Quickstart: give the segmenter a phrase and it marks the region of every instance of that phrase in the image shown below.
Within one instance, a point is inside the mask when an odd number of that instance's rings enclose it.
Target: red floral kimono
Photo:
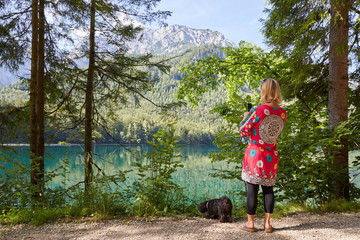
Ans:
[[[254,184],[258,184],[266,186],[273,186],[275,183],[278,167],[278,153],[276,147],[277,140],[284,126],[287,115],[285,109],[271,107],[267,105],[259,105],[251,109],[247,118],[240,123],[240,133],[242,137],[250,137],[248,145],[243,160],[242,179],[247,182]]]

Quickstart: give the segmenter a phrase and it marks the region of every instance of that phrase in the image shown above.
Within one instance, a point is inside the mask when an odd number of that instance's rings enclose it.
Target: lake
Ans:
[[[183,162],[184,167],[173,174],[174,181],[184,187],[187,195],[192,199],[196,201],[200,201],[204,199],[218,198],[224,195],[231,195],[228,191],[238,191],[245,186],[243,182],[238,180],[227,180],[211,177],[210,174],[216,169],[228,169],[232,167],[223,162],[211,163],[208,155],[219,150],[214,146],[202,146],[182,146],[185,148],[180,150],[180,154],[184,157]],[[116,174],[119,170],[123,171],[131,169],[135,159],[134,151],[138,154],[149,152],[151,149],[149,145],[134,145],[126,146],[130,151],[127,150],[117,145],[97,145],[94,147],[95,159],[95,163],[108,175]],[[51,171],[58,168],[62,165],[62,160],[68,160],[70,165],[70,173],[68,180],[67,187],[72,186],[79,182],[84,180],[84,163],[83,146],[79,145],[73,145],[69,146],[46,146],[45,171]],[[11,153],[10,156],[17,158],[24,163],[29,164],[29,146],[22,146],[17,149],[18,157]],[[51,183],[51,187],[55,187],[60,186],[63,179],[62,177],[55,177]],[[127,184],[131,184],[135,179],[135,173],[129,173],[127,176]],[[243,201],[243,199],[236,199],[232,196],[235,201]],[[9,163],[8,168],[13,167]]]
[[[187,195],[193,200],[198,201],[206,199],[218,198],[224,195],[230,196],[233,201],[244,203],[244,197],[240,197],[228,192],[238,192],[245,187],[244,182],[237,180],[226,180],[209,176],[216,169],[233,169],[233,167],[223,162],[211,163],[208,155],[219,150],[214,146],[202,146],[182,146],[185,148],[179,151],[184,158],[183,161],[184,167],[173,174],[174,181],[184,187]],[[112,175],[120,171],[130,170],[135,160],[134,151],[139,154],[149,152],[151,149],[149,145],[134,145],[126,146],[130,151],[127,150],[117,145],[96,145],[94,149],[96,164],[108,175]],[[73,145],[69,146],[46,146],[45,167],[47,172],[59,168],[62,164],[62,160],[69,160],[70,172],[67,177],[68,179],[67,187],[72,186],[84,179],[84,164],[83,147],[80,145]],[[17,158],[22,162],[29,164],[29,146],[22,146],[17,149],[18,157],[11,153],[10,156]],[[63,177],[57,177],[52,180],[50,187],[56,187],[61,185]],[[126,184],[131,185],[136,177],[135,173],[128,173]],[[360,153],[358,152],[350,152],[350,163]],[[360,184],[359,177],[354,182],[359,186]],[[351,176],[357,173],[353,171],[350,171]],[[8,164],[7,168],[11,168],[12,164]]]

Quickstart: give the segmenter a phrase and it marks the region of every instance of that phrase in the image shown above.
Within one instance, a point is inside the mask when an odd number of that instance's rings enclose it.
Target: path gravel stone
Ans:
[[[89,221],[77,222],[73,221],[69,223],[64,222],[47,224],[40,226],[35,226],[24,224],[13,226],[0,226],[0,239],[13,240],[29,239],[46,240],[106,240],[110,239],[139,240],[156,240],[169,239],[176,240],[187,239],[205,240],[259,239],[272,239],[276,240],[289,239],[321,239],[328,240],[332,239],[341,240],[360,240],[360,213],[346,213],[336,214],[332,213],[320,214],[314,214],[306,213],[296,213],[289,216],[278,219],[273,219],[272,224],[275,229],[273,233],[265,233],[263,226],[263,219],[260,218],[256,219],[257,233],[251,233],[243,231],[238,226],[246,220],[244,219],[237,219],[230,223],[221,223],[217,220],[212,220],[201,218],[189,218],[183,219],[161,218],[149,220],[139,219],[125,220]]]

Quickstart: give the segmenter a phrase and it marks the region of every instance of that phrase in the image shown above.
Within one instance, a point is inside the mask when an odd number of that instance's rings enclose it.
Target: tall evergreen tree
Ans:
[[[90,8],[90,25],[89,48],[89,64],[88,71],[86,88],[85,107],[85,168],[85,191],[89,191],[88,190],[92,181],[92,176],[93,172],[92,167],[92,158],[93,160],[92,153],[93,153],[92,148],[92,141],[93,141],[92,137],[93,133],[92,129],[93,119],[93,89],[95,69],[95,17],[96,11],[95,4],[96,4],[95,0],[92,0]]]
[[[36,190],[34,196],[38,197],[43,193],[44,185],[43,183],[44,179],[44,93],[45,63],[44,55],[45,41],[44,37],[45,33],[44,5],[44,0],[20,1],[5,0],[0,7],[0,17],[1,21],[0,32],[0,44],[1,48],[0,55],[1,60],[0,65],[12,71],[18,70],[19,66],[31,61],[30,88],[30,136],[31,182],[34,186]],[[26,54],[29,48],[31,48],[31,55]]]
[[[39,4],[38,0],[32,0],[32,19],[31,23],[32,27],[32,38],[31,67],[30,90],[30,154],[32,171],[31,174],[31,183],[35,185],[41,185],[40,179],[42,174],[40,172],[40,163],[41,159],[39,159],[38,152],[37,144],[38,138],[37,117],[37,100],[38,92],[37,94],[38,86],[38,44],[39,40],[38,29],[39,24],[38,15]]]
[[[85,190],[88,191],[92,181],[93,172],[92,167],[94,163],[92,151],[92,146],[94,139],[94,134],[93,130],[100,127],[104,129],[108,134],[107,123],[107,119],[114,117],[114,109],[129,104],[129,97],[139,97],[146,98],[144,93],[152,89],[154,81],[148,71],[149,68],[158,68],[162,71],[167,71],[168,67],[164,65],[162,61],[153,63],[151,54],[147,54],[139,56],[131,56],[127,54],[126,42],[136,39],[142,28],[133,24],[125,24],[122,19],[133,18],[145,22],[158,21],[162,24],[162,19],[166,18],[170,13],[161,11],[153,11],[153,9],[160,0],[142,1],[137,1],[129,0],[118,2],[112,2],[107,0],[91,1],[90,3],[86,1],[68,1],[64,0],[62,3],[66,10],[61,14],[64,16],[69,16],[69,21],[76,21],[87,34],[88,38],[86,41],[81,43],[82,49],[78,49],[79,54],[77,58],[82,59],[82,56],[86,56],[89,62],[86,70],[79,71],[81,81],[79,81],[78,89],[81,90],[81,85],[85,85],[85,101],[84,110],[79,107],[80,122],[84,122],[85,128],[85,136],[84,140],[85,148]],[[81,120],[83,111],[86,116]],[[72,96],[78,98],[78,94]],[[67,102],[71,103],[71,97]],[[79,68],[84,68],[84,66],[79,66]]]
[[[310,112],[319,111],[321,105],[308,99],[304,93],[307,88],[312,96],[320,93],[326,82],[327,96],[322,102],[327,99],[329,127],[333,130],[348,119],[348,90],[349,86],[348,75],[348,62],[352,62],[358,72],[358,58],[349,58],[351,50],[357,56],[358,51],[354,45],[359,46],[358,37],[359,3],[351,0],[317,1],[302,1],[294,0],[290,1],[270,0],[271,9],[266,10],[268,16],[264,24],[264,33],[268,44],[273,47],[275,52],[288,55],[288,60],[294,67],[293,75],[289,78],[290,86],[295,88],[298,98],[302,99],[304,105],[309,107]],[[349,199],[348,150],[348,142],[342,137],[338,152],[332,151],[329,157],[333,158],[333,167],[337,173],[334,180],[334,197]],[[352,46],[348,46],[348,39],[354,40]],[[353,75],[353,81],[359,81],[357,76]],[[314,86],[309,89],[304,86]],[[311,105],[317,107],[312,109]]]
[[[348,76],[348,53],[349,13],[352,0],[330,0],[331,9],[330,7],[331,17],[329,39],[329,79],[328,88],[329,92],[328,99],[328,105],[329,127],[332,129],[336,127],[343,122],[348,120],[348,89],[349,85]],[[341,140],[342,147],[338,151],[338,153],[333,153],[334,157],[334,167],[337,172],[342,173],[335,176],[337,177],[334,182],[336,195],[350,200],[349,189],[349,170],[348,143],[347,139],[343,138]]]
[[[21,77],[29,86],[30,93],[29,108],[25,108],[30,112],[30,124],[29,128],[30,132],[31,183],[34,184],[36,191],[35,196],[39,197],[44,192],[44,156],[45,148],[44,144],[45,140],[45,114],[46,116],[45,101],[48,107],[54,102],[58,101],[56,94],[57,85],[61,85],[54,76],[55,69],[65,69],[66,60],[66,54],[57,48],[59,42],[65,38],[67,39],[66,28],[58,29],[62,24],[58,22],[56,27],[45,20],[45,7],[49,9],[56,10],[56,5],[52,2],[47,2],[46,5],[44,0],[28,0],[24,1],[6,0],[0,6],[0,45],[1,49],[0,54],[0,66],[6,68],[11,71],[16,71],[30,63],[31,65],[31,73],[25,72],[25,75]],[[57,14],[53,11],[47,11],[53,13],[52,17]],[[15,111],[20,114],[23,111]],[[17,126],[9,126],[13,129]],[[26,76],[30,75],[30,79]]]
[[[44,115],[44,70],[45,66],[44,57],[44,50],[45,46],[44,39],[44,0],[32,0],[32,38],[31,67],[30,90],[30,141],[31,175],[31,183],[37,187],[36,194],[37,197],[44,193]]]

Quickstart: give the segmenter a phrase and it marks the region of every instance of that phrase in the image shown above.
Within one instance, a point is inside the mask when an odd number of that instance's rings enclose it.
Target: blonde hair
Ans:
[[[264,79],[260,86],[261,96],[261,104],[264,104],[268,102],[274,102],[278,104],[280,104],[283,100],[282,96],[281,95],[279,83],[274,79],[270,78],[266,79]]]

